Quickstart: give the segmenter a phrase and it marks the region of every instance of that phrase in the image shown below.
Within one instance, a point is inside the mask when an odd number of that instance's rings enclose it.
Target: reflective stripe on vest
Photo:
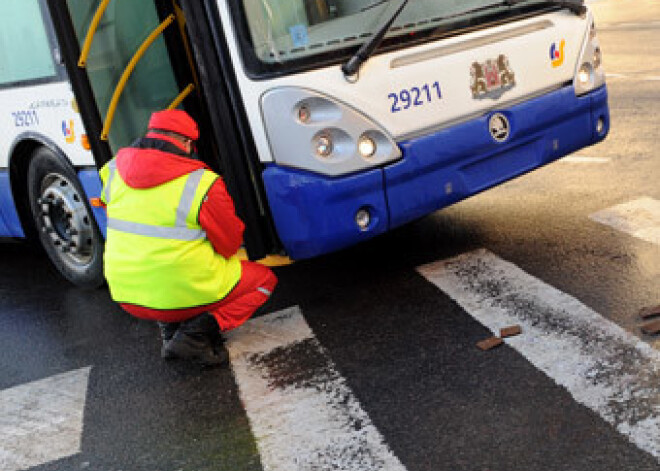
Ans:
[[[147,224],[128,221],[110,217],[108,219],[108,228],[122,232],[138,235],[164,239],[188,241],[203,239],[207,236],[204,230],[198,229],[191,229],[187,227],[186,221],[188,213],[191,211],[197,189],[200,183],[204,173],[204,169],[199,169],[190,173],[187,178],[176,212],[176,219],[174,227]],[[115,169],[109,166],[111,171],[106,189],[106,200],[109,204],[109,189]]]
[[[107,165],[109,172],[108,180],[105,187],[104,192],[104,197],[106,204],[110,203],[110,189],[112,182],[116,169],[116,163],[115,159],[111,159]]]
[[[185,227],[169,227],[152,225],[127,221],[112,218],[108,218],[108,228],[118,231],[131,234],[152,237],[156,238],[189,241],[203,239],[207,236],[204,230],[192,229]]]
[[[189,174],[185,184],[179,204],[177,208],[177,213],[175,227],[187,227],[186,222],[187,216],[191,209],[197,189],[204,173],[204,169],[199,169]]]

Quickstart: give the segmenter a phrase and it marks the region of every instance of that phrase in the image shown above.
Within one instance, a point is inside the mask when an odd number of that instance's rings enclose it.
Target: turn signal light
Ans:
[[[89,140],[88,135],[84,134],[81,137],[81,146],[86,150],[91,150],[91,146]]]

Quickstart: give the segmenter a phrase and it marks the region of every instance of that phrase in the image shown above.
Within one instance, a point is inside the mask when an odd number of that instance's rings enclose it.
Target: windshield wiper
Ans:
[[[586,13],[587,8],[584,4],[584,0],[546,0],[542,1],[536,0],[506,0],[504,3],[510,6],[514,6],[520,4],[534,1],[539,3],[555,5],[568,9],[572,12],[578,15],[582,15]]]
[[[394,21],[396,20],[407,4],[409,0],[403,0],[400,6],[392,15],[389,19],[370,40],[364,43],[358,50],[341,68],[344,76],[348,77],[355,76],[362,64],[371,56],[382,40]]]

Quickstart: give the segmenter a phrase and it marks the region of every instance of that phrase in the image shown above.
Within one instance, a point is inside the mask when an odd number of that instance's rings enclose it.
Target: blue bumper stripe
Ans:
[[[387,230],[387,214],[382,172],[378,169],[336,179],[273,165],[266,169],[263,174],[267,194],[279,236],[291,258],[296,259],[306,258],[333,251],[372,237]],[[371,223],[364,232],[358,228],[355,222],[355,215],[361,208],[367,208],[372,216]]]
[[[5,237],[14,237],[21,238],[25,237],[19,217],[15,206],[10,183],[8,170],[0,172],[0,236]]]
[[[11,237],[24,238],[25,236],[16,208],[12,193],[8,172],[3,170],[0,174],[0,237]],[[102,186],[100,178],[96,170],[83,170],[78,173],[79,179],[86,194],[90,197],[96,197],[100,196]],[[105,236],[107,221],[105,210],[101,208],[92,208],[93,213],[104,236]]]
[[[509,108],[497,111],[505,115],[510,123],[511,135],[504,143],[495,142],[490,135],[488,125],[490,114],[436,133],[400,143],[403,155],[401,160],[385,167],[339,178],[331,178],[274,165],[268,166],[263,175],[270,206],[280,238],[290,256],[295,259],[306,258],[343,248],[425,215],[531,170],[605,138],[609,130],[609,117],[606,86],[582,97],[576,97],[572,85]],[[371,225],[364,231],[359,230],[355,222],[355,214],[361,208],[368,208],[373,217]],[[604,127],[598,133],[596,124],[600,118]]]

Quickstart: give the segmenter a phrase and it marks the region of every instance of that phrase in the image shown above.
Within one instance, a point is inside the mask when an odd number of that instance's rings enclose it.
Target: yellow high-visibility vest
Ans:
[[[109,285],[112,299],[120,303],[128,303],[155,309],[180,309],[210,304],[224,298],[239,281],[241,274],[240,260],[235,256],[226,259],[215,251],[198,222],[198,214],[205,196],[218,176],[212,172],[200,169],[155,187],[143,189],[132,188],[123,181],[113,159],[101,169],[100,174],[104,186],[101,198],[107,206],[108,225],[104,259],[104,273]]]

